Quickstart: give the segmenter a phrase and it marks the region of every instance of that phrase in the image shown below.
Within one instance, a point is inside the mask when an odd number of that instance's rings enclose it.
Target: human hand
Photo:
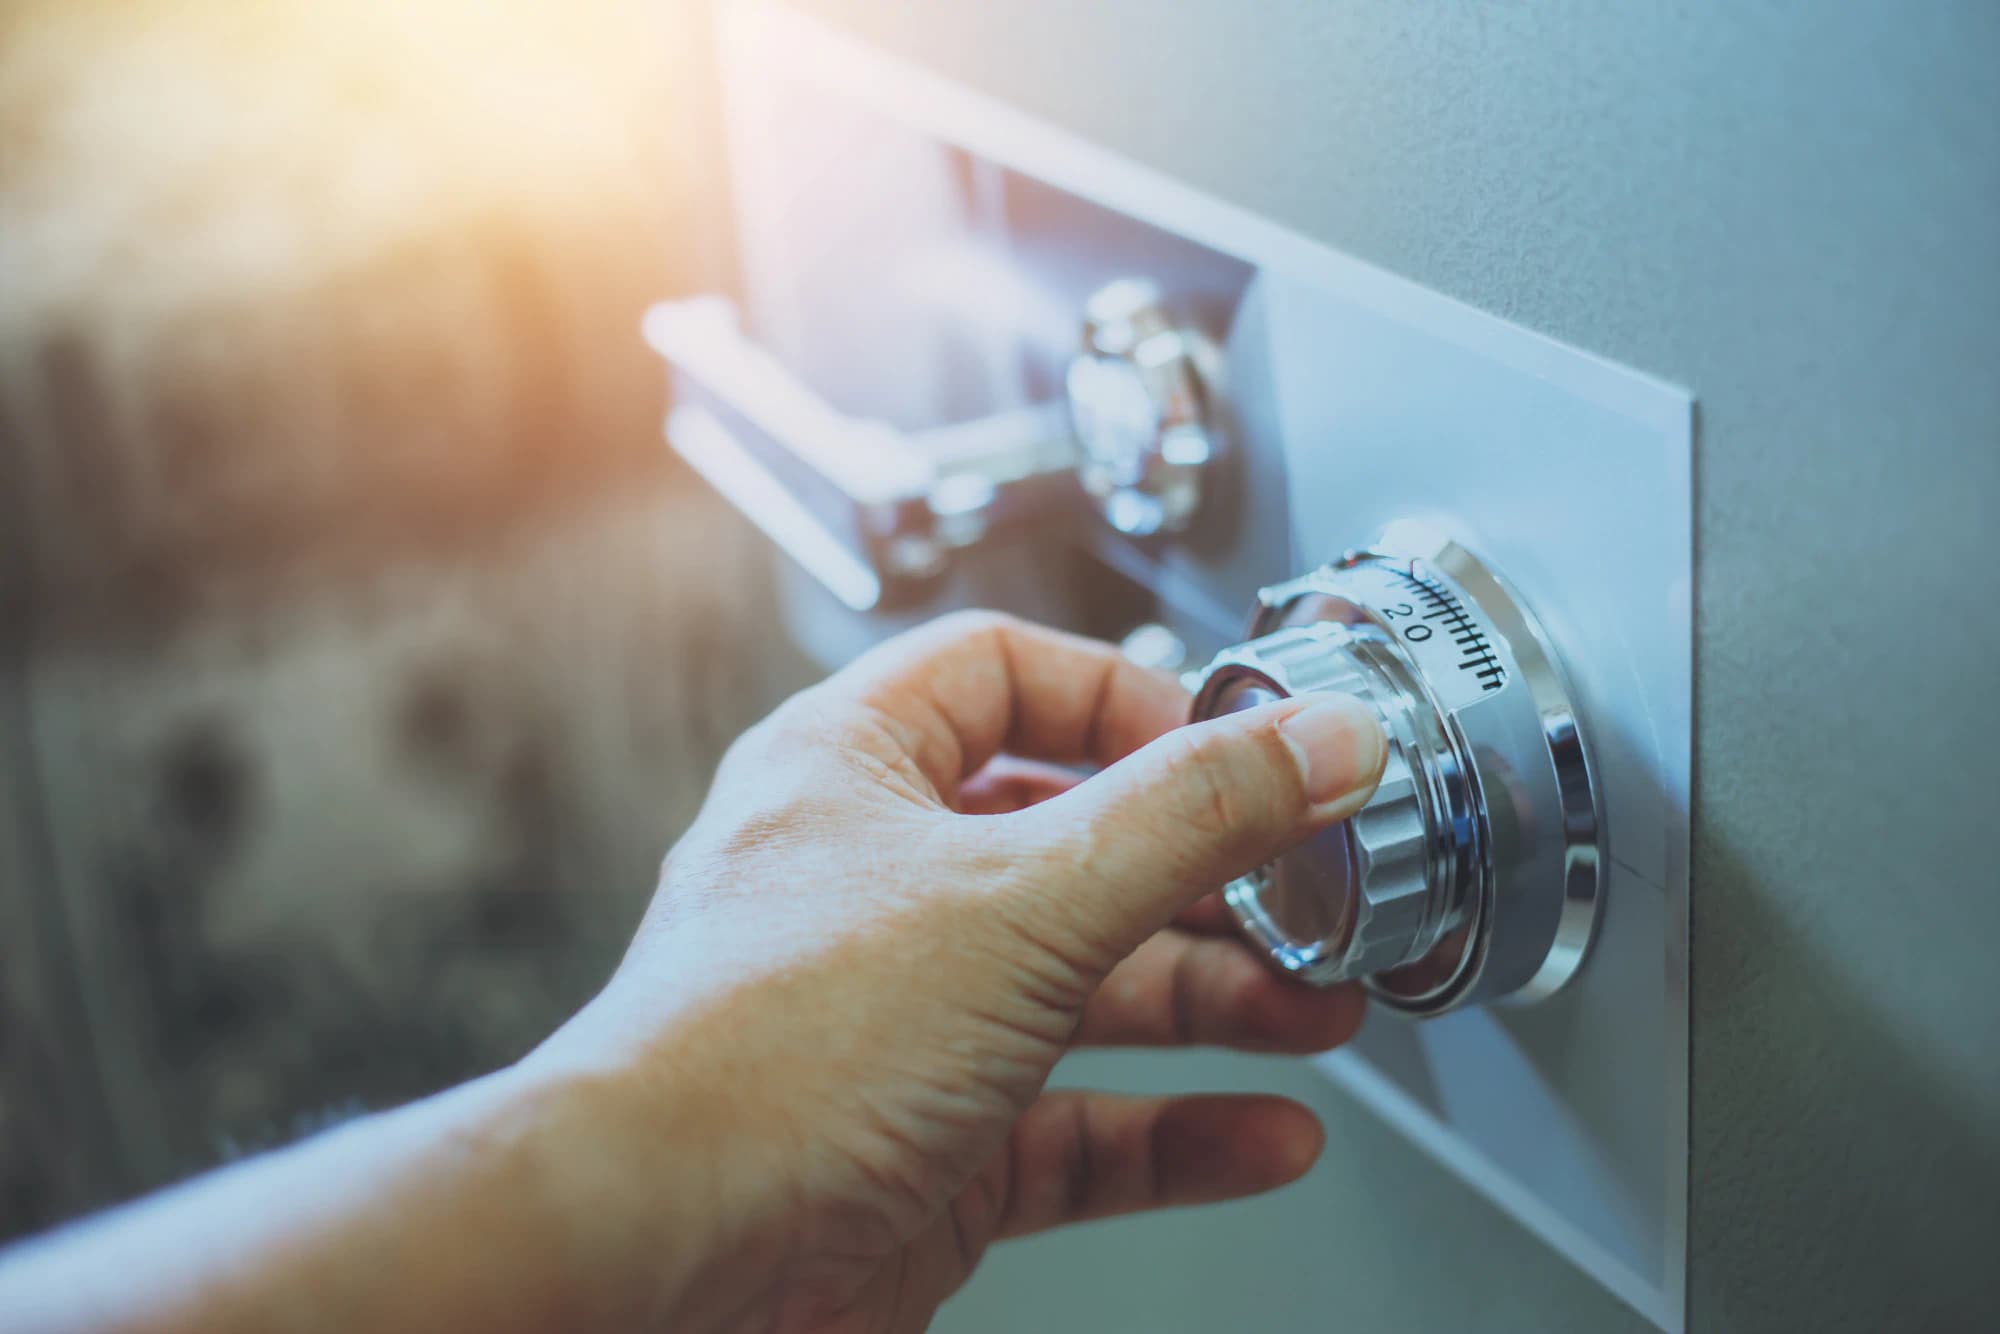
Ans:
[[[1370,712],[1345,696],[1290,699],[1188,727],[1185,692],[1102,645],[984,613],[954,615],[890,642],[787,703],[730,749],[700,817],[667,858],[658,892],[630,952],[606,992],[523,1065],[604,1072],[620,1143],[632,1145],[631,1189],[680,1209],[680,1230],[649,1233],[661,1245],[702,1253],[643,1304],[680,1329],[920,1330],[993,1241],[1092,1217],[1252,1194],[1295,1178],[1317,1155],[1322,1135],[1309,1110],[1274,1096],[1139,1098],[1043,1089],[1052,1067],[1072,1044],[1217,1044],[1262,1051],[1318,1052],[1352,1036],[1364,1009],[1358,988],[1309,989],[1276,975],[1234,937],[1212,889],[1364,804],[1381,772],[1385,744]],[[1106,766],[1083,780],[1047,762]]]

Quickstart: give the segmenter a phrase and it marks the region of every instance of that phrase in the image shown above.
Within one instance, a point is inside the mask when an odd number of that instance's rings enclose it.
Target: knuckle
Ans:
[[[1098,1194],[1100,1173],[1094,1149],[1094,1136],[1086,1099],[1078,1096],[1072,1104],[1072,1115],[1067,1125],[1061,1155],[1061,1180],[1066,1184],[1062,1213],[1065,1218],[1081,1219],[1087,1216]]]
[[[817,685],[793,694],[736,739],[725,753],[725,762],[765,780],[777,765],[795,765],[805,758],[831,751],[851,727],[855,710]]]
[[[800,716],[811,706],[807,698],[811,691],[802,691],[787,698],[762,718],[738,734],[725,751],[723,761],[725,765],[741,765],[751,760],[765,756],[773,749],[787,745],[798,730]]]
[[[1162,814],[1179,825],[1182,838],[1200,850],[1203,860],[1222,866],[1268,855],[1274,842],[1285,838],[1298,824],[1307,806],[1293,760],[1273,728],[1259,728],[1250,732],[1197,725],[1172,734],[1167,762],[1168,809]]]
[[[1269,975],[1263,963],[1247,956],[1235,942],[1230,942],[1232,952],[1215,960],[1206,981],[1213,994],[1210,1004],[1223,1026],[1230,1031],[1260,1038],[1265,1037],[1270,1027],[1265,1000]]]
[[[1198,741],[1183,745],[1173,764],[1177,783],[1182,793],[1180,816],[1209,841],[1229,839],[1240,830],[1245,808],[1241,787],[1224,763],[1220,748],[1212,742]]]
[[[1167,771],[1177,799],[1171,815],[1207,843],[1234,844],[1247,828],[1259,823],[1268,795],[1254,773],[1236,761],[1240,748],[1225,736],[1188,729],[1176,733],[1167,760]]]
[[[942,615],[931,623],[933,632],[942,638],[952,640],[971,639],[1008,633],[1021,624],[1018,618],[1007,613],[990,609],[975,608],[956,610]]]
[[[1201,965],[1203,955],[1198,949],[1191,947],[1182,952],[1174,964],[1168,983],[1168,1037],[1177,1046],[1191,1045],[1204,1037],[1197,994],[1202,984]]]

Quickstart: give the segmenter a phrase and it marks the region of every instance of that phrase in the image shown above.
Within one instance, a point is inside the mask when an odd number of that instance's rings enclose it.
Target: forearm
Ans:
[[[1043,1089],[1053,1066],[1074,1043],[1223,1043],[1258,1050],[1320,1051],[1354,1033],[1364,1000],[1359,988],[1299,988],[1201,924],[1227,912],[1203,894],[1360,808],[1381,774],[1387,745],[1371,707],[1343,696],[1281,700],[1173,732],[1188,711],[1184,692],[1103,647],[987,617],[961,618],[878,649],[735,745],[701,818],[669,857],[654,905],[611,985],[541,1050],[504,1074],[239,1167],[0,1258],[0,1330],[537,1332],[917,1329],[997,1239],[1122,1212],[1238,1197],[1296,1178],[1322,1143],[1310,1110],[1270,1098],[1132,1098]],[[1008,796],[992,782],[1007,756],[1106,766],[1091,780],[1046,772]]]
[[[699,1281],[713,1233],[699,1216],[705,1188],[689,1171],[701,1161],[703,1128],[687,1121],[634,1124],[648,1117],[614,1081],[523,1069],[499,1074],[400,1110],[360,1121],[106,1215],[0,1257],[0,1327],[13,1331],[101,1330],[196,1331],[408,1329],[491,1332],[660,1328]]]

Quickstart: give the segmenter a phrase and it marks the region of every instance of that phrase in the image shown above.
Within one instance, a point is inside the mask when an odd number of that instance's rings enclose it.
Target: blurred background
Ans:
[[[360,1110],[398,1102],[513,1059],[542,1037],[606,977],[651,886],[658,858],[695,809],[722,746],[808,674],[766,617],[766,549],[660,446],[661,372],[636,333],[642,309],[724,266],[703,8],[691,3],[329,5],[15,0],[0,15],[0,994],[0,1240]]]
[[[771,613],[799,580],[661,445],[662,373],[638,326],[653,301],[728,285],[735,264],[720,159],[710,0],[181,1],[11,0],[0,6],[0,1240],[504,1063],[534,1045],[606,976],[728,739],[814,673]],[[1409,4],[1404,0],[809,1],[868,42],[1390,273],[1695,392],[1695,583],[1689,1327],[1741,1331],[1994,1328],[2000,1029],[1985,986],[1997,904],[1989,824],[1994,504],[1999,497],[2000,120],[1992,110],[2000,9],[1990,4]],[[999,1249],[939,1322],[952,1330],[1297,1328],[1646,1330],[1654,1327],[1304,1062],[1232,1055],[1095,1052],[1063,1066],[1066,1083],[1285,1092],[1321,1113],[1329,1147],[1308,1180],[1257,1201],[1090,1227]],[[826,341],[897,384],[913,364],[836,330]],[[793,210],[838,285],[848,240]],[[1138,613],[1078,584],[1096,627],[1120,634]],[[1925,603],[1940,568],[1973,596]]]

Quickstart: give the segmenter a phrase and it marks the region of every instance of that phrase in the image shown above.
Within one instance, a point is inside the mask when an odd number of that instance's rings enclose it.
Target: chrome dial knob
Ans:
[[[1393,538],[1302,577],[1261,591],[1250,641],[1224,649],[1195,680],[1197,720],[1316,690],[1351,693],[1373,707],[1389,743],[1382,782],[1364,809],[1225,888],[1225,898],[1247,932],[1277,964],[1316,983],[1360,979],[1383,1003],[1420,1016],[1509,995],[1527,999],[1551,994],[1580,967],[1594,930],[1599,900],[1598,800],[1567,687],[1541,629],[1505,583],[1458,545],[1401,525]]]
[[[1201,503],[1204,474],[1217,446],[1199,362],[1200,339],[1169,321],[1158,286],[1141,279],[1123,279],[1101,288],[1086,302],[1082,353],[1071,362],[1066,376],[1068,401],[1080,452],[1077,475],[1113,529],[1136,537],[1183,529]]]

